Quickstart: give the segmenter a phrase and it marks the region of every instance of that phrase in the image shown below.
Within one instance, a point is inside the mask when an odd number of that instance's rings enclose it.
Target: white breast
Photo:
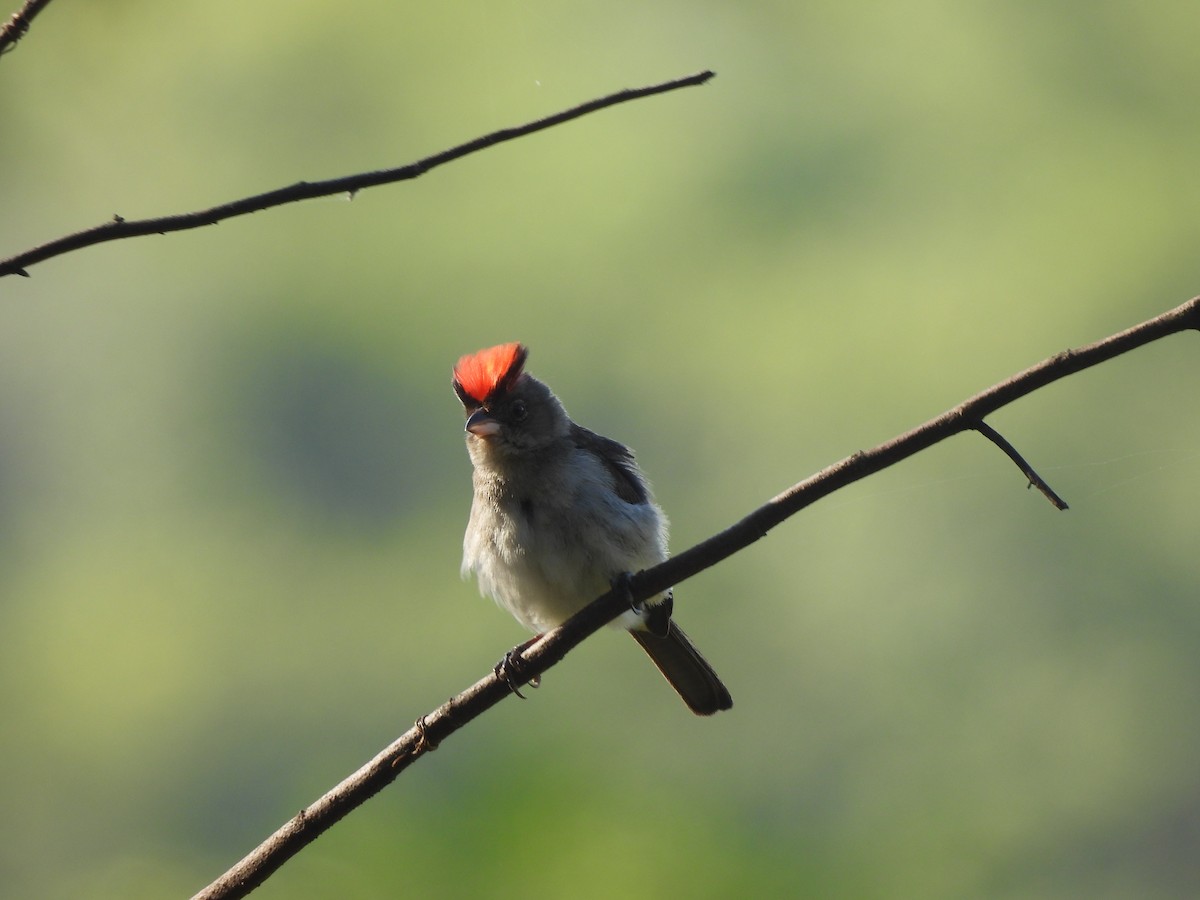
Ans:
[[[570,478],[554,472],[541,472],[534,483],[506,480],[500,489],[479,491],[479,481],[464,544],[463,575],[475,573],[482,594],[491,597],[526,627],[538,634],[550,630],[609,589],[612,580],[623,572],[635,572],[666,559],[666,522],[656,504],[628,504],[617,496],[602,462],[582,452],[571,459]],[[631,615],[626,627],[637,623]]]

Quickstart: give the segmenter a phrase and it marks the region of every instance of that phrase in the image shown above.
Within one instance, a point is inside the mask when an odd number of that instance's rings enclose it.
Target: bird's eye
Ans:
[[[512,404],[511,411],[511,415],[514,422],[521,422],[528,416],[528,412],[525,402],[518,400]]]

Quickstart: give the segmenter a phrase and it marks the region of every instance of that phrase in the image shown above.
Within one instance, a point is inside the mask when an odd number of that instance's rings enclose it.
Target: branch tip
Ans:
[[[627,89],[582,103],[572,108],[514,127],[502,129],[400,167],[317,181],[301,180],[289,186],[228,202],[200,211],[136,220],[113,219],[101,225],[58,238],[0,261],[0,276],[19,273],[26,267],[63,254],[112,240],[187,230],[294,202],[346,193],[352,198],[362,189],[414,179],[436,167],[493,146],[565,123],[591,113],[634,100],[704,83],[716,75],[710,69],[693,75],[635,89]]]
[[[1000,449],[1013,461],[1028,480],[1027,488],[1037,487],[1055,508],[1061,511],[1067,510],[1069,506],[1041,477],[1016,449],[1013,445],[982,419],[971,422],[970,427],[988,439]],[[1055,358],[1069,359],[1069,357],[1060,354]]]

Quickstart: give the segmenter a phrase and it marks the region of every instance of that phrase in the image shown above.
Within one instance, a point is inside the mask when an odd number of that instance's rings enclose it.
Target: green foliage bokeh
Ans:
[[[1200,291],[1200,181],[1197,177],[1200,18],[1187,5],[1058,2],[435,5],[112,1],[51,5],[0,68],[0,256],[100,221],[187,211],[293,182],[397,165],[612,91],[715,68],[711,85],[637,102],[462,160],[411,183],[259,213],[195,232],[117,242],[49,261],[0,284],[0,710],[6,789],[0,809],[0,892],[11,897],[164,897],[196,891],[424,713],[473,681],[524,635],[456,573],[470,481],[448,369],[460,353],[518,338],[578,421],[634,446],[673,522],[673,545],[690,546],[820,467],[908,428],[1036,360],[1143,320]],[[268,881],[261,897],[1181,897],[1200,893],[1200,641],[1198,346],[1189,334],[1039,391],[993,420],[1073,506],[1056,514],[986,442],[966,435],[817,505],[753,548],[677,590],[678,615],[730,685],[736,707],[711,721],[693,719],[626,638],[602,633],[553,671],[528,702],[510,701],[444,746]]]

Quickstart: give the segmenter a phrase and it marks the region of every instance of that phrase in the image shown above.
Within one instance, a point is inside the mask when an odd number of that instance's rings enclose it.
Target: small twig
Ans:
[[[0,56],[13,49],[18,41],[27,33],[34,18],[49,4],[50,0],[26,0],[22,8],[12,15],[6,23],[0,29]]]
[[[998,447],[1013,461],[1026,477],[1030,486],[1035,486],[1059,510],[1064,511],[1069,508],[1067,503],[1055,492],[1049,486],[1015,448],[1010,442],[984,421],[981,420],[972,424],[972,428],[990,440]]]
[[[42,244],[0,262],[0,277],[17,274],[28,277],[28,267],[41,261],[96,244],[126,238],[186,230],[214,224],[227,219],[303,200],[340,194],[352,195],[367,188],[414,179],[436,167],[484,149],[561,124],[593,112],[633,100],[705,83],[716,75],[708,70],[693,75],[637,89],[626,89],[520,126],[502,129],[404,166],[314,182],[302,182],[198,211],[155,218],[132,220],[116,216],[103,224]]]
[[[563,624],[523,649],[521,675],[534,678],[547,671],[583,640],[628,609],[713,566],[765,536],[775,526],[825,496],[892,465],[964,430],[977,430],[985,415],[1050,383],[1171,334],[1191,329],[1200,331],[1200,300],[1199,296],[1170,311],[1096,343],[1054,356],[972,397],[947,412],[875,448],[852,455],[788,489],[724,531],[650,569],[636,574],[598,599]],[[319,835],[392,781],[414,761],[488,709],[512,695],[510,687],[495,671],[429,714],[366,765],[293,818],[213,884],[195,896],[194,900],[223,900],[245,896]]]

